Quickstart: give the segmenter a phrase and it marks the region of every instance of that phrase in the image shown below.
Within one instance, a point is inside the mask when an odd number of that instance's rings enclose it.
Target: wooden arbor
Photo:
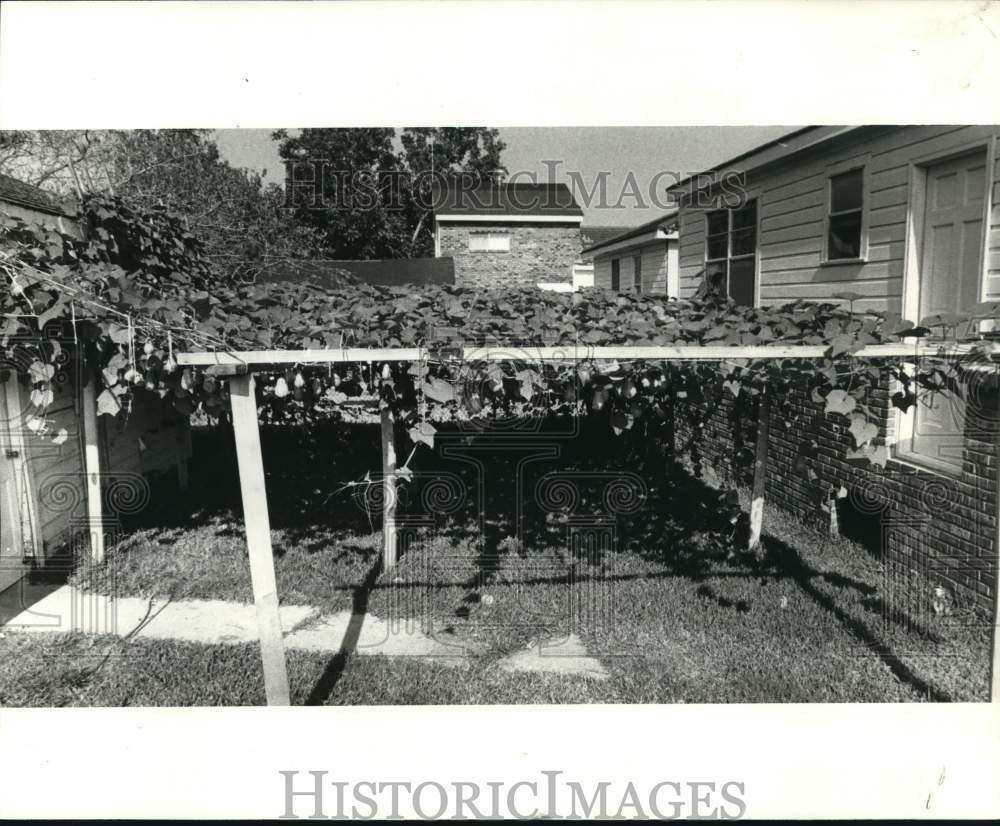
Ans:
[[[421,348],[347,348],[324,350],[278,350],[230,352],[193,352],[177,354],[177,363],[183,366],[213,367],[230,377],[231,401],[252,582],[261,646],[267,703],[276,706],[289,705],[290,698],[275,573],[253,372],[275,365],[377,362],[418,362],[427,355]],[[770,360],[825,357],[829,348],[823,345],[781,345],[725,346],[685,345],[673,346],[535,347],[513,348],[467,347],[453,357],[459,362],[523,362],[638,361],[727,361],[735,359]],[[391,412],[382,411],[383,509],[383,565],[387,570],[396,563],[397,550],[394,514],[395,490],[395,450]],[[916,359],[935,356],[955,356],[972,351],[973,345],[918,344],[887,344],[867,346],[852,355],[856,358]],[[758,542],[762,527],[763,499],[763,470],[766,463],[766,439],[759,440],[751,512],[751,543]],[[1000,703],[1000,672],[998,611],[995,604],[991,691],[992,700]],[[999,506],[994,550],[1000,555],[1000,510]],[[1000,354],[1000,345],[993,344],[992,355]]]

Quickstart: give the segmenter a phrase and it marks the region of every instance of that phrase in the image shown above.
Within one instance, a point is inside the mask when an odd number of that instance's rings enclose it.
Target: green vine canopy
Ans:
[[[82,206],[80,233],[64,232],[53,224],[0,215],[0,268],[7,287],[0,298],[0,368],[24,374],[32,387],[29,428],[56,442],[67,437],[46,427],[46,409],[52,401],[51,383],[68,357],[81,358],[98,378],[98,412],[115,415],[128,406],[133,392],[156,392],[183,413],[227,417],[228,381],[218,368],[179,367],[176,352],[420,347],[420,361],[325,365],[303,364],[258,372],[259,407],[267,422],[308,421],[359,405],[389,407],[408,430],[412,443],[433,445],[434,422],[556,415],[601,415],[615,434],[639,430],[651,439],[679,414],[697,431],[714,404],[727,397],[751,405],[766,387],[779,420],[790,426],[795,416],[787,401],[797,389],[841,419],[854,439],[849,458],[885,465],[886,449],[880,445],[871,395],[891,377],[897,384],[891,403],[905,410],[916,402],[918,387],[946,393],[954,381],[953,364],[922,361],[915,369],[899,359],[857,359],[852,355],[867,345],[897,342],[934,335],[979,342],[979,321],[1000,318],[1000,304],[981,304],[968,316],[936,316],[916,325],[893,314],[853,310],[859,295],[843,293],[834,300],[752,308],[717,297],[679,301],[643,294],[621,294],[595,289],[566,294],[519,287],[484,291],[431,284],[415,289],[362,286],[346,275],[335,284],[222,282],[214,276],[195,234],[166,209],[140,213],[118,199],[91,196]],[[821,358],[731,359],[708,362],[621,360],[613,363],[584,357],[540,364],[522,347],[563,346],[571,354],[606,345],[774,345],[815,344],[825,348]],[[467,362],[453,356],[459,347],[484,345],[512,349],[511,361]],[[964,358],[982,361],[993,351],[984,340]]]

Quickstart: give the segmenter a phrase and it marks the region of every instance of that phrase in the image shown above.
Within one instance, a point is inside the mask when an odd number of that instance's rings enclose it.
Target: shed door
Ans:
[[[25,541],[31,542],[31,523],[28,513],[27,496],[31,494],[28,489],[22,440],[19,395],[16,378],[12,376],[6,382],[0,382],[0,592],[19,581],[28,571]]]

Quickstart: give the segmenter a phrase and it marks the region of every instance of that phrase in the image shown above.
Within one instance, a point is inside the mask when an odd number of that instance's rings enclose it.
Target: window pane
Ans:
[[[730,262],[728,294],[737,304],[748,306],[754,306],[754,292],[755,270],[753,259],[743,259]]]
[[[746,229],[734,231],[732,235],[732,242],[731,255],[735,256],[742,255],[751,254],[756,251],[756,232],[754,227]]]
[[[611,289],[615,291],[620,291],[620,259],[613,259],[611,263]]]
[[[728,210],[718,210],[707,213],[707,232],[709,236],[721,234],[725,234],[728,230]]]
[[[717,291],[722,293],[726,293],[726,283],[728,270],[727,261],[721,261],[706,264],[705,273],[705,277],[709,284],[713,285],[713,291]]]
[[[863,169],[857,169],[831,177],[831,212],[858,209],[862,207]]]
[[[912,451],[920,456],[961,469],[967,410],[965,400],[953,393],[920,391],[919,399],[916,406],[912,442]]]
[[[707,257],[710,259],[719,259],[726,258],[727,254],[727,236],[725,233],[718,236],[709,236],[707,244]]]
[[[636,291],[642,293],[642,278],[641,257],[636,255],[633,259],[634,277],[634,286]]]
[[[732,220],[732,226],[733,230],[737,230],[749,228],[756,228],[757,217],[756,216],[756,200],[750,200],[742,207],[733,211]]]
[[[828,257],[831,260],[860,257],[861,241],[861,211],[835,216],[831,216],[829,220]]]

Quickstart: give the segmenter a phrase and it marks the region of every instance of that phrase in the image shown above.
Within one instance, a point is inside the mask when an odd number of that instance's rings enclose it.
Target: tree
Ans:
[[[411,228],[411,256],[432,255],[434,245],[428,206],[432,201],[430,188],[435,178],[428,173],[439,173],[445,175],[470,174],[485,182],[498,179],[507,172],[501,161],[501,153],[506,146],[499,138],[498,130],[481,127],[410,127],[403,130],[401,140],[414,189],[409,202],[408,223]]]
[[[60,132],[9,132],[0,136],[0,171],[62,196],[74,195],[81,199],[90,194],[119,196],[140,211],[160,206],[178,214],[204,243],[206,257],[222,280],[251,280],[278,261],[291,257],[308,257],[317,249],[317,233],[308,226],[297,223],[284,207],[284,193],[278,184],[265,184],[261,174],[233,168],[222,159],[207,130],[79,130]]]
[[[273,133],[280,143],[279,152],[288,165],[286,192],[298,220],[323,232],[324,253],[333,258],[353,259],[416,257],[433,254],[433,238],[430,230],[431,172],[439,177],[467,173],[487,180],[505,171],[500,156],[505,146],[497,130],[483,127],[405,127],[398,138],[393,128],[305,129],[292,138],[285,130]]]

